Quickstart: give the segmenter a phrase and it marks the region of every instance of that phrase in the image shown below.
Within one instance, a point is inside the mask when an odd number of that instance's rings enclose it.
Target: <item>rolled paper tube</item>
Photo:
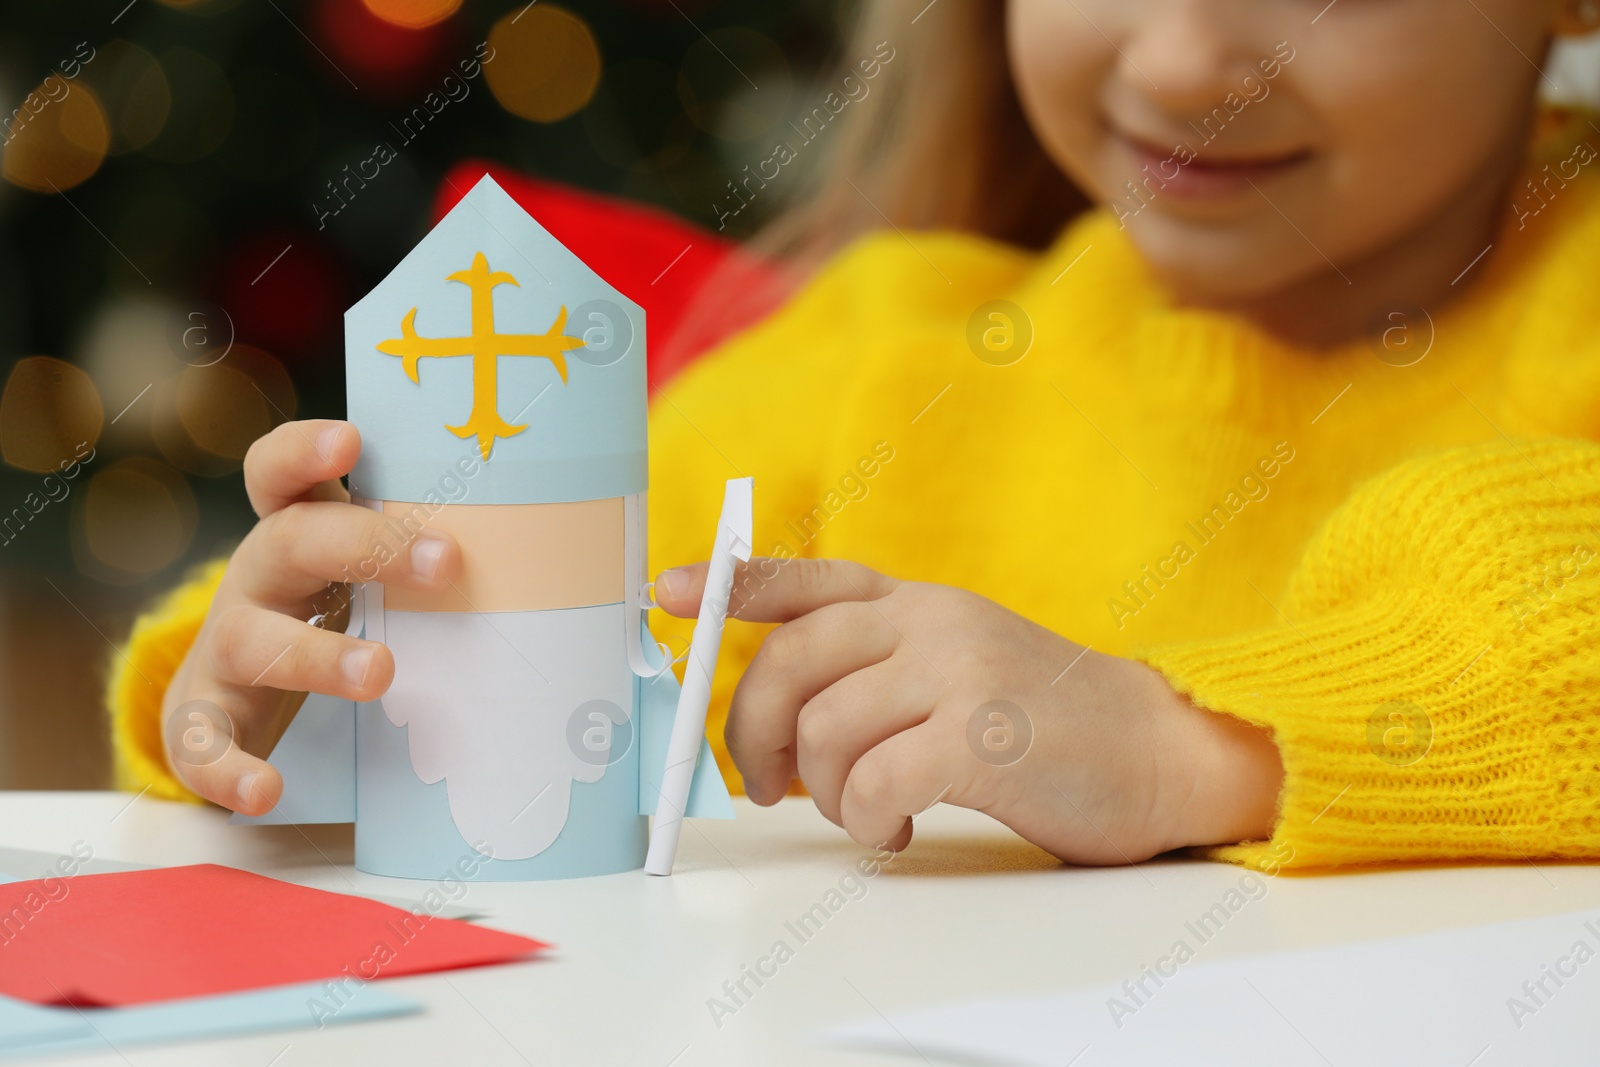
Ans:
[[[705,738],[705,723],[711,697],[711,687],[733,584],[735,560],[749,560],[751,552],[753,509],[753,478],[729,479],[718,527],[667,752],[667,758],[644,870],[651,875],[671,875],[683,819],[687,808],[697,761]]]

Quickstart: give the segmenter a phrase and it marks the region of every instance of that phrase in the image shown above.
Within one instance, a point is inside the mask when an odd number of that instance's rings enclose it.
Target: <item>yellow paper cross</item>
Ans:
[[[445,427],[460,438],[476,437],[482,458],[487,462],[495,439],[509,437],[526,429],[526,425],[508,425],[498,413],[498,357],[503,356],[536,356],[551,360],[565,385],[567,371],[563,353],[584,346],[584,340],[563,335],[567,312],[563,304],[551,329],[544,335],[495,333],[492,289],[501,284],[520,285],[509,272],[490,272],[484,253],[476,252],[471,268],[449,274],[446,279],[468,285],[471,290],[471,336],[435,339],[418,336],[414,328],[415,306],[402,318],[400,338],[386,340],[377,345],[377,351],[402,358],[407,377],[419,384],[418,359],[425,357],[473,357],[473,405],[465,425]]]

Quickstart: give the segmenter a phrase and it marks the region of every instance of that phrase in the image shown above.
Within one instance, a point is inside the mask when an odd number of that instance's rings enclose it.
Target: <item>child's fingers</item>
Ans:
[[[867,752],[894,735],[926,721],[939,698],[937,679],[930,683],[928,673],[914,654],[901,651],[890,658],[844,677],[807,702],[800,711],[795,735],[797,770],[818,810],[841,827],[840,801],[849,772]]]
[[[240,591],[246,599],[285,606],[297,603],[333,582],[377,581],[423,589],[442,589],[459,572],[461,549],[450,534],[429,528],[409,534],[372,509],[334,502],[298,502],[263,519],[241,545],[229,574],[236,574]]]
[[[211,667],[219,681],[242,686],[264,686],[292,692],[318,692],[360,701],[376,699],[387,689],[394,672],[393,656],[384,645],[327,631],[281,613],[249,603],[231,606],[216,619],[208,648]]]
[[[971,770],[955,766],[959,755],[951,750],[947,734],[930,721],[893,735],[863,755],[850,770],[839,802],[843,826],[855,841],[866,846],[900,851],[909,843],[912,835],[912,818],[941,800],[959,803],[962,781]]]
[[[850,561],[756,557],[736,567],[729,609],[730,616],[748,621],[767,622],[787,622],[831,603],[875,600],[890,594],[899,582],[872,569]],[[703,562],[663,571],[654,584],[657,603],[671,614],[688,618],[697,615],[703,593],[708,565]]]
[[[246,752],[236,744],[229,744],[220,756],[199,758],[185,753],[180,742],[169,754],[174,771],[192,791],[207,800],[245,815],[261,815],[271,810],[281,797],[283,785],[280,773],[265,761]]]
[[[727,721],[726,736],[729,752],[743,775],[748,795],[758,803],[774,803],[786,792],[795,768],[796,723],[804,703],[840,679],[891,656],[899,636],[875,610],[862,604],[831,604],[778,628],[768,635],[735,689]]]
[[[248,450],[244,462],[245,483],[250,502],[259,517],[264,518],[298,500],[311,499],[348,500],[348,495],[336,481],[352,469],[359,455],[361,444],[358,431],[348,422],[333,420],[308,420],[283,424],[255,441]]]

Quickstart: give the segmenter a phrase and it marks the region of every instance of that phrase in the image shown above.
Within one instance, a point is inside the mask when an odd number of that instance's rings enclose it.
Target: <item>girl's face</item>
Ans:
[[[1184,298],[1211,305],[1248,304],[1325,276],[1338,286],[1356,286],[1417,246],[1468,228],[1467,247],[1480,249],[1510,202],[1508,184],[1524,154],[1540,72],[1553,33],[1576,26],[1577,3],[1563,0],[1137,0],[1010,0],[1007,20],[1011,64],[1023,105],[1046,151],[1085,191],[1116,213],[1153,269]],[[1453,249],[1431,270],[1442,270],[1461,254]]]

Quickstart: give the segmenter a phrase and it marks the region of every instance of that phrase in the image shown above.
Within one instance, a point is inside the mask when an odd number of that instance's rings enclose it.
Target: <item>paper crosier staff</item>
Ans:
[[[485,176],[345,319],[349,419],[362,435],[362,454],[349,479],[352,498],[385,514],[398,547],[425,525],[452,533],[463,547],[462,575],[444,592],[425,593],[368,583],[358,587],[350,629],[389,646],[396,664],[393,684],[380,699],[357,705],[327,698],[310,698],[270,758],[286,779],[279,810],[255,822],[355,822],[357,868],[376,874],[435,879],[467,857],[476,881],[575,877],[639,869],[646,859],[648,815],[655,811],[679,687],[645,625],[646,352],[644,312],[611,287]],[[731,818],[733,809],[701,731],[686,816]]]

